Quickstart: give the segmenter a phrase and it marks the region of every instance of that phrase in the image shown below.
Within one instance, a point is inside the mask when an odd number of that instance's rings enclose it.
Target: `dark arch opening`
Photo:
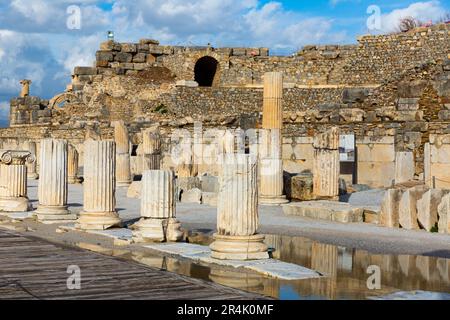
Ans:
[[[196,64],[194,69],[195,75],[195,80],[200,86],[205,87],[209,87],[213,86],[218,66],[218,61],[212,57],[206,56],[199,59]]]

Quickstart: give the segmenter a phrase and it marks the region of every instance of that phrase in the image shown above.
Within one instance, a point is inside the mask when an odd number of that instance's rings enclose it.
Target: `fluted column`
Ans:
[[[339,132],[338,128],[334,127],[332,129],[324,133],[317,135],[314,140],[314,150],[313,173],[313,190],[316,197],[337,200],[339,195],[339,176],[340,172],[339,151]]]
[[[31,153],[27,151],[0,150],[0,211],[13,212],[18,212],[29,211],[32,207],[27,196],[27,171],[26,162],[31,162],[35,161],[35,157],[31,155]]]
[[[264,243],[264,236],[257,234],[258,224],[258,202],[257,179],[257,163],[255,158],[249,155],[239,154],[224,154],[223,167],[220,178],[220,189],[218,200],[217,232],[214,236],[214,242],[210,245],[212,257],[218,259],[229,259],[244,260],[263,259],[268,258],[267,247]]]
[[[154,170],[148,170],[143,173],[142,185],[141,208],[141,220],[133,226],[133,237],[136,242],[151,242],[178,241],[182,239],[183,233],[181,230],[181,225],[175,217],[175,192],[174,175],[172,171]]]
[[[40,167],[40,176],[38,190],[39,205],[35,212],[39,221],[46,223],[56,223],[67,220],[76,220],[76,214],[71,214],[67,207],[68,186],[67,177],[67,164],[68,148],[66,140],[48,139],[41,140],[40,157],[41,164]]]
[[[129,145],[129,141],[128,130],[123,120],[114,122],[114,137],[116,144],[116,183],[117,187],[129,187],[132,181],[130,161]]]
[[[279,72],[269,72],[264,75],[263,114],[263,122],[262,127],[265,129],[282,129],[283,125],[283,109],[282,105],[283,97],[283,73]]]
[[[153,129],[147,129],[143,131],[143,171],[150,170],[160,170],[161,154],[161,136],[158,128]]]
[[[78,152],[75,147],[71,144],[69,144],[68,147],[68,183],[71,184],[76,184],[80,183],[80,179],[78,176],[79,160],[79,156]]]
[[[287,203],[289,202],[283,194],[283,167],[281,153],[281,129],[260,129],[260,146],[259,150],[260,172],[260,203],[264,205],[277,205]]]
[[[115,191],[116,185],[115,181],[116,163],[116,152],[115,148],[116,146],[114,141],[99,141],[89,140],[84,143],[84,207],[77,222],[77,227],[81,229],[94,229],[101,230],[120,225],[121,221],[116,211],[116,206]]]
[[[37,161],[33,161],[31,162],[27,162],[27,178],[32,180],[36,180],[39,176],[37,172]],[[24,147],[25,150],[30,152],[32,156],[36,158],[37,151],[36,144],[34,141],[29,141],[25,142]]]

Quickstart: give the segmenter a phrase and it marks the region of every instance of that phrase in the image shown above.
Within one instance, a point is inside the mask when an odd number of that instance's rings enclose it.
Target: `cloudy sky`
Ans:
[[[395,31],[399,17],[412,16],[423,21],[437,21],[450,11],[450,0],[415,1],[397,0],[366,1],[362,0],[211,0],[112,0],[106,1],[84,0],[0,0],[0,123],[4,123],[9,114],[9,99],[18,95],[20,89],[19,80],[25,78],[33,80],[31,94],[49,98],[64,90],[74,66],[81,65],[92,65],[99,43],[105,40],[107,30],[114,30],[116,41],[133,42],[141,38],[159,39],[162,44],[185,45],[203,45],[210,43],[214,46],[262,46],[271,48],[272,54],[291,54],[307,44],[329,43],[333,44],[354,43],[357,35],[371,33],[385,33]],[[374,24],[373,15],[380,14],[379,24]]]

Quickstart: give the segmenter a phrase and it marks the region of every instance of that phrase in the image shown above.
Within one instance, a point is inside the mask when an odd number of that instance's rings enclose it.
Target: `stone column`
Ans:
[[[269,72],[264,75],[263,114],[263,122],[262,127],[265,129],[282,129],[283,123],[283,111],[282,107],[283,93],[283,73],[279,72]]]
[[[23,79],[25,80],[21,80],[20,83],[22,85],[21,94],[20,92],[20,97],[25,97],[29,96],[30,89],[30,85],[32,82],[31,80]]]
[[[143,172],[141,203],[141,220],[133,226],[133,238],[135,242],[152,242],[177,241],[181,240],[183,236],[181,229],[181,225],[175,218],[175,192],[174,175],[172,171],[154,170],[148,170]]]
[[[269,257],[267,252],[268,248],[264,243],[264,236],[257,234],[258,224],[258,202],[257,179],[257,165],[256,158],[249,155],[239,154],[228,154],[224,156],[222,172],[220,178],[220,189],[218,200],[217,232],[214,236],[214,242],[210,245],[212,258],[220,259],[247,260],[265,259]]]
[[[33,161],[31,162],[27,162],[27,178],[33,180],[37,180],[39,176],[37,172],[37,161]],[[30,152],[32,157],[33,156],[36,160],[36,153],[37,155],[36,147],[36,143],[32,141],[29,141],[25,142],[24,147],[25,150]]]
[[[317,135],[314,140],[313,182],[313,187],[314,195],[318,198],[337,200],[339,195],[339,176],[340,172],[339,151],[339,131],[337,127],[333,127],[332,129],[324,133]]]
[[[37,215],[38,221],[46,223],[59,223],[63,221],[69,221],[76,220],[77,216],[71,213],[67,208],[68,185],[67,178],[67,162],[68,150],[67,141],[54,139],[45,139],[41,141],[40,156],[41,165],[40,166],[40,176],[38,190],[39,203],[35,213]]]
[[[27,196],[27,171],[26,162],[34,162],[35,158],[27,151],[22,151],[0,150],[0,211],[13,212],[22,212],[31,210],[32,207]]]
[[[283,194],[283,167],[281,153],[281,129],[263,129],[259,130],[260,136],[259,161],[260,163],[260,204],[267,205],[277,205],[287,203],[289,202]]]
[[[152,129],[147,129],[143,131],[143,162],[142,160],[143,166],[143,172],[147,170],[160,170],[161,154],[161,136],[158,128],[150,128]]]
[[[71,184],[76,184],[80,183],[80,179],[78,176],[79,160],[79,156],[78,152],[75,147],[71,144],[69,144],[68,147],[68,183]]]
[[[114,122],[114,134],[116,145],[116,181],[117,187],[129,187],[132,181],[130,162],[129,141],[128,130],[123,120]]]
[[[84,209],[80,214],[77,224],[78,229],[88,229],[103,230],[115,226],[121,226],[121,221],[116,211],[115,186],[116,158],[115,141],[99,141],[89,140],[84,143]]]

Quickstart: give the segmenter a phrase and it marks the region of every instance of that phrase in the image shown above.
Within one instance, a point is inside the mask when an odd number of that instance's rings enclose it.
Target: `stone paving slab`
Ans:
[[[33,217],[34,213],[33,211],[29,211],[27,212],[1,212],[0,215],[3,215],[8,217],[12,219],[18,220],[22,220]]]
[[[227,260],[221,260],[210,258],[210,247],[193,244],[181,243],[170,243],[168,244],[155,244],[145,245],[144,247],[169,254],[173,254],[199,262],[210,264],[214,264],[237,268],[243,268],[257,272],[275,278],[286,280],[298,280],[323,277],[324,276],[315,271],[295,264],[287,263],[278,260],[272,259],[249,261]]]
[[[450,294],[441,292],[437,292],[423,291],[419,290],[417,291],[401,291],[386,295],[382,296],[373,297],[369,297],[368,299],[375,300],[450,300]]]

